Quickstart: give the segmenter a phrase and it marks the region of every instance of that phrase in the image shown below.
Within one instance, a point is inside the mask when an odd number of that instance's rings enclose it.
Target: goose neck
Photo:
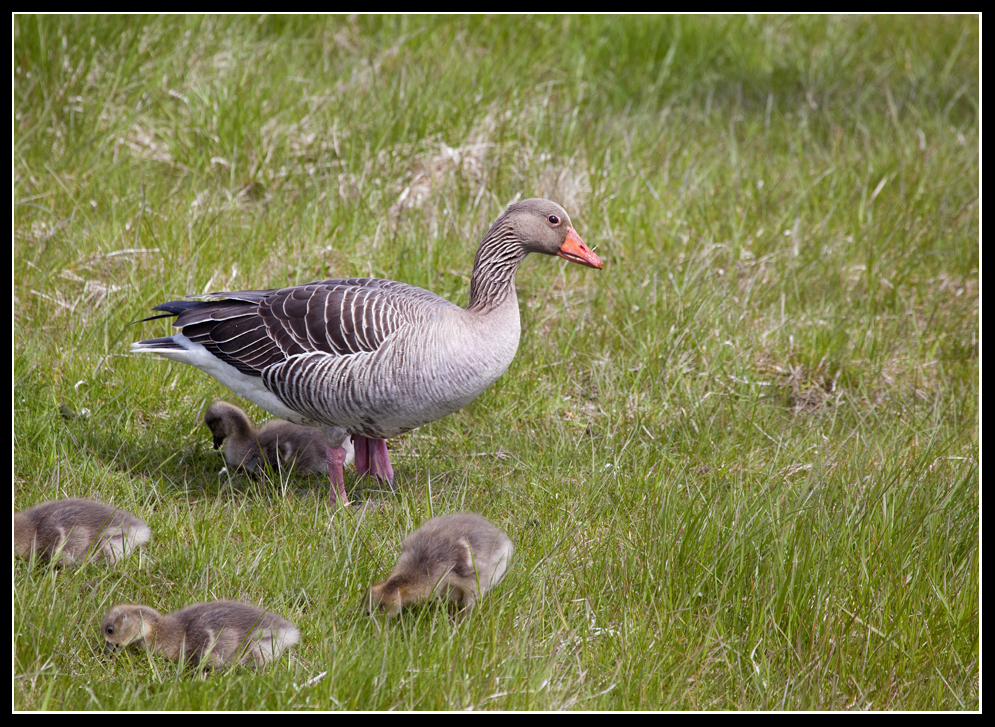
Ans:
[[[505,229],[492,230],[484,239],[478,249],[471,277],[470,292],[470,300],[467,310],[482,313],[486,313],[500,306],[509,296],[515,294],[515,274],[519,265],[524,259],[528,252],[519,242],[509,239],[512,231]]]

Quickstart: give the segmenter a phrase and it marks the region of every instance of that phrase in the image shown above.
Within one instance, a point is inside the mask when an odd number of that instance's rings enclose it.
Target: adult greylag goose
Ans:
[[[283,468],[293,468],[299,471],[328,474],[325,438],[321,430],[313,427],[305,427],[281,420],[273,420],[257,430],[243,410],[233,404],[223,401],[215,401],[206,411],[204,421],[212,434],[214,449],[222,448],[227,466],[253,472],[267,463],[275,470]],[[344,464],[348,465],[353,459],[353,446],[349,439],[342,443],[347,455]]]
[[[576,233],[565,210],[545,199],[529,199],[514,203],[494,222],[479,245],[471,277],[469,305],[464,309],[428,291],[396,281],[362,278],[325,280],[290,288],[216,293],[161,304],[152,309],[165,312],[145,320],[172,316],[180,334],[133,343],[132,352],[153,353],[200,368],[236,393],[284,420],[324,429],[332,501],[339,495],[347,505],[343,473],[345,437],[352,434],[359,475],[370,473],[392,484],[393,474],[385,440],[455,412],[467,405],[503,374],[515,356],[520,336],[520,319],[514,281],[516,269],[530,251],[558,256],[599,270],[604,265]]]
[[[151,530],[144,522],[131,513],[103,503],[84,499],[66,499],[46,502],[14,515],[14,551],[16,556],[29,559],[33,552],[38,559],[45,561],[55,560],[68,565],[95,559],[103,555],[112,565],[151,539]]]
[[[390,619],[406,605],[435,598],[448,599],[468,609],[489,590],[499,584],[506,572],[514,552],[514,547],[507,535],[482,516],[473,512],[432,518],[404,539],[400,556],[388,579],[371,587],[367,596],[367,608],[371,613],[382,611]]]
[[[132,644],[163,654],[170,658],[196,664],[205,661],[213,667],[252,662],[259,666],[278,657],[281,652],[299,642],[300,632],[290,621],[278,615],[250,605],[234,601],[216,601],[191,605],[166,616],[145,605],[124,604],[113,607],[101,621],[101,633],[110,647],[123,649]]]

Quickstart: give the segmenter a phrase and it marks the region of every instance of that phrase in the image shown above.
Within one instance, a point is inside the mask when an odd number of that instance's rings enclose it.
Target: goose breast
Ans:
[[[392,331],[376,349],[343,356],[319,350],[287,358],[286,362],[264,371],[263,381],[288,406],[321,424],[334,424],[372,439],[386,439],[453,413],[467,405],[504,373],[516,355],[520,331],[517,300],[511,296],[504,310],[493,314],[482,326],[477,316],[439,298],[437,302],[416,301],[393,311]]]

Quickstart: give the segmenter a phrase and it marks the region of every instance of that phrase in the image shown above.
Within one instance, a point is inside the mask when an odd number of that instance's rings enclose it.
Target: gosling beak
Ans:
[[[594,253],[590,250],[572,227],[569,227],[567,236],[565,241],[559,250],[556,254],[561,257],[569,261],[598,269],[602,269],[604,265],[601,259]]]
[[[224,439],[223,437],[213,436],[213,447],[216,451],[220,448],[223,443]]]

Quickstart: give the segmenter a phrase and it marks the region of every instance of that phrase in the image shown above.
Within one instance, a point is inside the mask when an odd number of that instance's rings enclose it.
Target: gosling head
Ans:
[[[211,432],[214,449],[219,449],[223,444],[226,438],[235,434],[247,436],[251,433],[252,426],[244,412],[236,406],[224,401],[214,401],[205,413],[204,422]]]
[[[388,580],[369,587],[365,601],[365,607],[370,616],[385,615],[388,619],[400,613],[403,603],[402,589],[390,584]]]
[[[111,609],[101,622],[101,633],[106,642],[107,650],[123,649],[132,644],[137,643],[144,647],[154,636],[155,625],[159,617],[159,613],[150,607],[126,604],[122,604]]]

